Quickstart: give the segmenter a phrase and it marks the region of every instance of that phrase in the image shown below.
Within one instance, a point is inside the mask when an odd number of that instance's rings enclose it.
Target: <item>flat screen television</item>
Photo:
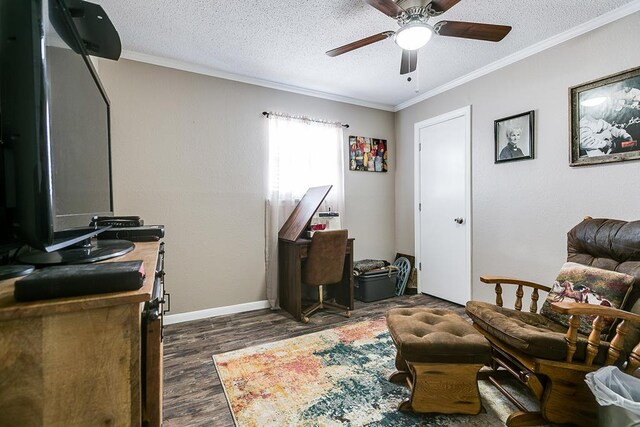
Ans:
[[[92,217],[113,215],[110,139],[110,103],[89,55],[89,51],[98,51],[108,44],[110,22],[99,6],[77,0],[0,0],[0,118],[2,141],[0,148],[1,161],[0,252],[11,265],[15,259],[24,264],[42,265],[64,263],[92,262],[123,254],[133,249],[133,243],[126,241],[99,240],[92,238],[105,229],[90,226]],[[120,40],[113,28],[115,34],[119,56]]]

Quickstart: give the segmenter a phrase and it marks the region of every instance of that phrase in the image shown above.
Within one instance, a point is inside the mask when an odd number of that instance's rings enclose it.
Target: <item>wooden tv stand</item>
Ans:
[[[0,281],[0,404],[0,425],[120,425],[135,426],[143,424],[160,425],[162,421],[162,361],[161,318],[149,321],[143,314],[144,303],[153,299],[154,282],[162,282],[154,273],[157,266],[162,270],[163,253],[159,242],[135,244],[137,248],[124,256],[107,261],[143,260],[146,274],[143,287],[136,291],[110,293],[18,303],[13,297],[15,279]]]

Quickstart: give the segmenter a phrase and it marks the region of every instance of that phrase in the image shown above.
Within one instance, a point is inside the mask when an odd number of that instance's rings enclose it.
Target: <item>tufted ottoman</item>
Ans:
[[[398,308],[387,311],[387,323],[390,334],[397,349],[396,364],[397,371],[388,380],[395,382],[406,379],[411,389],[411,398],[399,404],[399,410],[410,410],[423,413],[427,412],[477,414],[482,410],[477,381],[477,373],[486,364],[490,362],[490,346],[487,340],[467,322],[453,311],[445,309],[417,308]]]

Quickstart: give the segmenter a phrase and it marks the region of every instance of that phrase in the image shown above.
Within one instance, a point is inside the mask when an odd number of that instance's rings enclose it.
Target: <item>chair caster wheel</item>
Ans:
[[[309,318],[305,316],[302,318],[302,322],[306,324],[307,323],[309,323]]]

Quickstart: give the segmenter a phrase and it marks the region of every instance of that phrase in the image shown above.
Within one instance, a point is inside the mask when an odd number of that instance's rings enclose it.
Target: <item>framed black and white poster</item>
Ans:
[[[494,122],[495,154],[495,163],[499,163],[519,160],[534,159],[534,110],[496,120]]]
[[[640,67],[629,70],[576,86],[569,89],[571,115],[570,122],[570,166],[577,166],[615,162],[626,160],[640,159]]]

